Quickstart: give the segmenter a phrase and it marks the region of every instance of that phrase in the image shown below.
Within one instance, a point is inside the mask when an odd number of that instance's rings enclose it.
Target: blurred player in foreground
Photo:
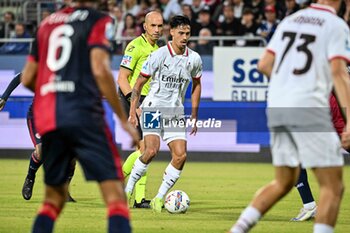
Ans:
[[[75,7],[68,7],[49,15],[40,25],[30,55],[22,73],[22,83],[31,90],[35,90],[34,109],[35,126],[41,136],[45,186],[45,197],[41,208],[38,213],[33,226],[33,232],[52,232],[56,220],[64,206],[68,191],[67,179],[71,158],[77,158],[82,166],[86,179],[98,182],[106,206],[108,210],[108,232],[130,233],[129,212],[125,197],[120,157],[110,131],[104,119],[104,113],[101,96],[104,96],[120,119],[121,125],[132,137],[135,143],[138,139],[137,131],[130,125],[119,101],[112,73],[110,67],[110,54],[111,48],[109,40],[114,37],[114,26],[111,18],[107,15],[99,12],[94,9],[97,5],[98,0],[75,0]]]
[[[22,189],[22,195],[25,200],[30,200],[32,196],[33,187],[35,182],[36,173],[41,165],[42,164],[41,153],[41,141],[40,136],[37,132],[34,123],[33,113],[32,108],[32,103],[28,109],[27,116],[27,124],[30,136],[32,141],[35,148],[30,157],[30,161],[27,175],[24,183]],[[13,79],[8,86],[3,94],[0,99],[0,111],[5,107],[6,102],[13,91],[20,83],[21,73],[18,73]],[[70,183],[73,177],[75,169],[76,163],[75,159],[71,160],[71,164],[68,178],[67,179],[68,184]],[[68,193],[67,202],[76,202],[71,196],[69,192]]]
[[[349,29],[343,20],[337,17],[336,12],[340,6],[341,0],[319,0],[317,4],[312,4],[310,8],[305,9],[285,18],[278,27],[264,54],[258,64],[258,69],[271,79],[269,87],[268,108],[268,122],[271,133],[271,145],[273,161],[275,168],[275,179],[269,184],[259,190],[248,207],[243,211],[238,220],[231,229],[230,233],[244,233],[249,231],[267,211],[292,189],[296,182],[300,173],[299,166],[313,169],[320,187],[320,197],[313,233],[333,233],[336,222],[344,189],[342,167],[344,163],[340,142],[332,124],[329,109],[329,97],[333,85],[341,106],[346,109],[346,116],[350,117],[350,86],[345,62],[350,60],[349,35]],[[345,149],[350,148],[350,123],[348,122],[341,139],[342,145]]]
[[[195,52],[186,46],[190,37],[190,20],[183,16],[174,16],[170,22],[170,32],[173,39],[167,45],[160,48],[149,56],[143,66],[139,77],[132,91],[129,121],[137,128],[138,122],[136,111],[139,101],[143,85],[152,77],[150,85],[150,90],[143,102],[141,106],[142,111],[140,123],[143,131],[145,146],[145,151],[135,162],[125,189],[129,198],[133,191],[135,184],[147,170],[150,163],[157,154],[160,146],[160,137],[168,144],[172,157],[171,161],[165,170],[163,180],[156,196],[151,202],[151,208],[156,212],[161,212],[164,201],[164,196],[176,182],[179,178],[186,160],[186,149],[187,145],[186,136],[186,127],[170,128],[164,128],[164,122],[171,123],[177,123],[184,120],[184,95],[191,80],[193,84],[192,93],[192,118],[197,119],[198,108],[200,100],[201,87],[200,80],[202,73],[202,62],[200,56]],[[190,133],[195,135],[197,131],[197,127],[195,125]]]
[[[131,93],[133,86],[134,86],[142,68],[143,64],[151,53],[158,49],[158,45],[156,43],[162,34],[163,20],[161,13],[154,11],[148,13],[145,17],[144,27],[145,33],[131,41],[127,46],[122,60],[120,66],[118,79],[120,99],[124,107],[125,111],[129,114]],[[134,192],[135,196],[134,208],[150,208],[150,201],[145,199],[145,193],[147,177],[147,171],[136,184]],[[140,146],[136,151],[129,155],[123,166],[123,172],[125,177],[129,176],[135,161],[144,151],[144,143],[142,139],[142,131],[140,126],[137,127],[141,139],[139,144]],[[141,92],[140,105],[148,93],[150,88],[149,84],[150,79],[143,87]]]

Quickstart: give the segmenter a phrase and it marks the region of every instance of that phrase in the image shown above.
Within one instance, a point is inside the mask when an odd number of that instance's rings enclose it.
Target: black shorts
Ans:
[[[120,87],[118,91],[119,95],[119,98],[125,111],[127,115],[127,117],[129,117],[130,107],[129,103],[127,101],[124,97],[121,90],[120,91]],[[139,119],[138,118],[139,125],[138,123],[137,129],[139,133],[140,138],[142,139],[143,137],[142,129],[141,128]],[[140,98],[139,104],[141,104],[146,96],[143,96],[143,94]]]
[[[62,128],[49,132],[42,136],[42,149],[43,165],[45,173],[45,183],[52,186],[61,185],[66,182],[69,174],[70,164],[71,160],[76,157],[80,163],[84,171],[85,176],[87,180],[95,180],[99,182],[107,180],[122,180],[124,179],[121,166],[121,160],[113,138],[107,125],[105,126],[78,127]]]
[[[29,131],[30,137],[34,146],[34,147],[39,144],[41,143],[41,139],[39,134],[37,133],[34,122],[34,118],[33,113],[32,104],[31,104],[28,110],[27,115],[27,119],[26,117],[27,122],[27,126]]]

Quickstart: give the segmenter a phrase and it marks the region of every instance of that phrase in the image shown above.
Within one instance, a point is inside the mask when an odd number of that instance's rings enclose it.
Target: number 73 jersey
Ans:
[[[90,61],[90,51],[95,47],[101,48],[110,51],[110,41],[114,34],[114,29],[111,18],[107,15],[88,8],[65,8],[48,16],[40,25],[28,59],[38,64],[38,68],[34,104],[34,114],[36,127],[41,135],[47,132],[63,126],[87,126],[92,122],[99,124],[103,124],[103,115],[104,113],[101,101],[101,95],[92,73]]]
[[[330,66],[330,61],[335,58],[341,58],[346,61],[350,61],[350,50],[349,29],[345,22],[341,18],[337,17],[335,10],[327,6],[318,4],[312,4],[309,8],[301,10],[287,17],[281,22],[266,49],[273,53],[275,57],[269,88],[268,104],[269,108],[296,108],[298,107],[329,108],[329,96],[333,84]]]

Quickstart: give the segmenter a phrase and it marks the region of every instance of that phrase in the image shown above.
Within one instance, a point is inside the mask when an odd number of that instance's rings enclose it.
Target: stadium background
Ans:
[[[257,30],[252,33],[233,29],[234,25],[240,28],[244,24],[241,20],[247,15],[254,13],[254,22],[261,28],[267,27],[268,14],[274,14],[273,25],[277,25],[282,18],[298,9],[306,6],[313,1],[237,0],[190,0],[132,1],[132,7],[128,9],[127,1],[101,0],[100,9],[109,13],[120,24],[117,9],[121,10],[125,18],[127,12],[131,13],[137,8],[139,13],[135,15],[139,27],[147,9],[161,10],[165,18],[170,5],[174,3],[175,8],[187,15],[186,6],[191,8],[189,15],[195,29],[207,28],[211,30],[213,36],[204,38],[199,35],[199,30],[192,31],[193,39],[189,45],[197,49],[196,45],[205,40],[212,42],[209,47],[216,45],[226,45],[226,47],[215,47],[215,49],[200,49],[203,62],[202,95],[199,116],[202,120],[213,119],[225,121],[224,128],[213,130],[203,129],[194,137],[188,137],[189,160],[232,161],[270,161],[269,138],[265,112],[268,80],[256,71],[256,66],[263,47],[247,47],[249,40],[256,46],[263,46],[273,32],[273,26],[267,36]],[[0,157],[27,157],[32,146],[26,126],[25,118],[28,107],[32,100],[32,93],[20,86],[14,92],[0,115]],[[12,11],[16,16],[13,22],[7,23],[8,28],[4,35],[5,39],[0,39],[2,47],[11,42],[20,43],[33,41],[29,38],[6,35],[16,23],[24,23],[29,34],[33,34],[38,23],[49,13],[62,6],[64,0],[47,0],[37,1],[15,0],[0,0],[1,27],[7,11]],[[27,54],[11,54],[0,49],[0,92],[2,93],[14,75],[22,70]],[[120,128],[109,107],[105,103],[106,117],[124,157],[131,150],[128,139]],[[116,37],[116,47],[121,42],[114,52],[112,67],[116,78],[121,58],[122,48],[130,38]],[[338,16],[348,20],[350,7],[344,3]],[[224,13],[227,8],[233,9],[234,19],[228,23],[229,14]],[[162,144],[160,159],[168,156],[166,145]],[[186,106],[190,106],[190,87],[186,96]],[[209,12],[210,22],[207,26],[202,21]],[[168,25],[165,21],[164,30],[164,37],[167,41]],[[291,2],[294,2],[293,7],[289,8]]]
[[[212,118],[225,122],[223,128],[214,130],[202,129],[195,137],[189,136],[188,148],[190,161],[230,161],[253,162],[269,162],[271,158],[269,147],[269,135],[266,124],[265,103],[267,82],[266,78],[256,72],[256,62],[263,48],[224,48],[216,47],[213,56],[202,56],[204,70],[202,80],[203,89],[199,115],[200,119],[205,120]],[[27,158],[32,147],[25,120],[27,110],[32,100],[32,93],[20,86],[14,92],[0,115],[0,157],[11,158]],[[9,55],[0,57],[0,91],[2,93],[16,72],[20,72],[26,59],[24,55]],[[105,103],[106,117],[124,157],[132,150],[129,145],[129,139],[120,127],[107,103]],[[122,56],[114,56],[112,63],[115,77],[117,77],[117,68]],[[162,143],[161,153],[158,159],[168,159],[168,148]],[[190,107],[190,88],[186,95],[186,105]],[[348,162],[348,156],[344,156]]]

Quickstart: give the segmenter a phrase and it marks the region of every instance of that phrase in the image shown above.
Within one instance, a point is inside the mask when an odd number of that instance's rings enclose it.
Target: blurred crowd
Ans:
[[[239,39],[225,40],[223,46],[264,46],[263,41],[268,42],[272,36],[279,22],[285,17],[291,14],[315,1],[305,0],[189,0],[102,0],[99,7],[101,11],[105,12],[115,19],[116,25],[116,31],[114,45],[114,53],[121,54],[127,42],[143,33],[143,23],[145,15],[150,11],[154,10],[162,12],[165,21],[163,33],[163,40],[160,41],[160,45],[164,44],[168,39],[170,34],[168,21],[174,15],[181,14],[186,16],[192,21],[192,36],[198,36],[199,40],[194,40],[189,43],[189,46],[197,51],[202,55],[211,55],[213,52],[213,46],[218,45],[218,41],[207,39],[212,36],[231,36],[240,37]],[[38,22],[21,22],[16,20],[16,16],[12,11],[8,11],[3,14],[0,26],[0,38],[32,38]],[[7,42],[9,43],[0,43],[0,54],[24,54],[28,53],[29,47],[29,43]],[[349,25],[350,7],[350,0],[345,0],[342,5],[342,8],[339,14]],[[47,5],[41,8],[41,20],[57,9],[57,5],[53,6]],[[59,0],[60,6],[69,0]],[[254,40],[257,36],[263,38],[258,40]],[[129,40],[124,40],[121,38],[128,38]]]

